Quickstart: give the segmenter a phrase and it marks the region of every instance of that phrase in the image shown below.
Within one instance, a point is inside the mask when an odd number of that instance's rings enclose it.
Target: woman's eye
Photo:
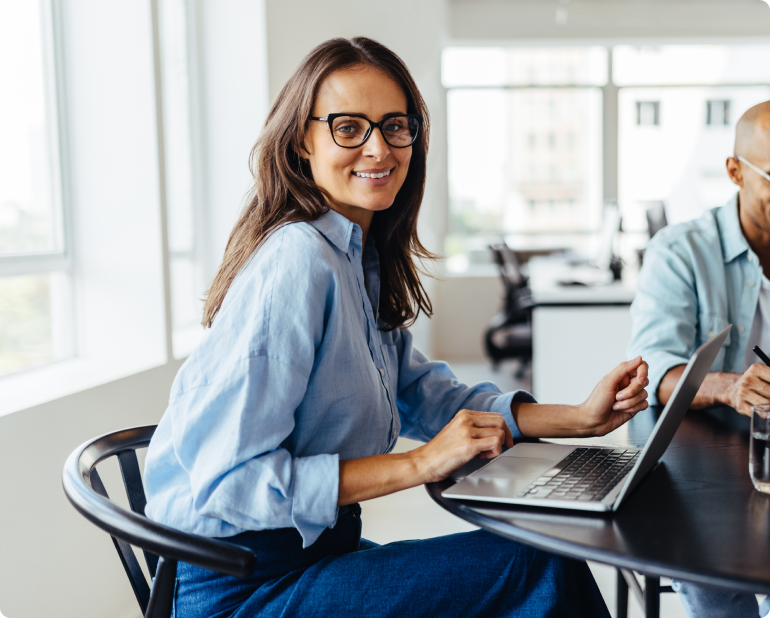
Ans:
[[[355,134],[359,130],[357,126],[351,125],[347,125],[343,126],[337,127],[336,131],[343,134]]]

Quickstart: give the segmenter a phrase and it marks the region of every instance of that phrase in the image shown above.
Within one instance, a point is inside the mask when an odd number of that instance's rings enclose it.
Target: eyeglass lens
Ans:
[[[371,125],[366,119],[353,116],[342,116],[334,118],[332,125],[332,136],[338,145],[344,147],[356,147],[362,144],[367,138],[371,129]],[[419,127],[418,119],[405,116],[396,116],[385,120],[381,127],[383,137],[388,144],[395,147],[405,147],[410,145],[416,137]]]

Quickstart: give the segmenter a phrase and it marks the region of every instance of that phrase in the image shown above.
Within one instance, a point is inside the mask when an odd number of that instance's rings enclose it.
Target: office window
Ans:
[[[669,224],[699,217],[705,210],[725,203],[737,190],[725,173],[725,159],[733,153],[735,121],[750,107],[770,98],[770,67],[770,46],[684,45],[669,45],[657,47],[616,46],[613,51],[613,79],[618,85],[618,195],[625,230],[646,230],[645,203],[664,202]],[[649,123],[640,122],[640,103],[644,101],[656,101],[659,105],[656,131],[649,131]],[[647,109],[647,120],[652,118],[654,111]]]
[[[639,126],[660,126],[660,101],[636,101],[636,124]]]
[[[54,44],[50,5],[46,2],[0,3],[0,80],[7,95],[0,97],[0,376],[59,360],[71,354],[73,347],[70,316],[69,265],[60,171],[56,75],[53,48]]]
[[[556,234],[562,246],[584,244],[580,235],[599,231],[603,201],[619,201],[625,231],[646,231],[645,203],[664,201],[670,223],[697,217],[706,209],[724,203],[736,190],[724,172],[724,159],[732,154],[735,122],[750,106],[770,98],[770,45],[632,45],[543,48],[447,48],[442,59],[442,80],[448,91],[449,225],[445,253],[449,256],[464,254],[458,265],[487,261],[486,243],[503,235],[532,245]],[[617,96],[618,125],[603,124],[603,101]],[[602,143],[617,143],[618,160],[604,158]],[[479,134],[477,118],[484,118],[486,131]]]
[[[160,3],[158,15],[161,47],[163,114],[167,211],[174,357],[187,356],[204,332],[201,326],[203,299],[205,287],[202,271],[200,244],[200,208],[195,196],[201,192],[195,184],[193,142],[195,124],[190,102],[194,100],[191,79],[191,40],[188,34],[190,17],[186,0],[167,0]]]
[[[607,79],[606,49],[594,47],[577,48],[449,49],[444,52],[443,75],[448,91],[449,224],[448,253],[484,251],[488,241],[508,233],[574,232],[598,228],[601,213],[602,157],[602,96],[599,86]]]
[[[706,125],[713,126],[726,125],[730,124],[730,100],[708,100],[706,103]]]

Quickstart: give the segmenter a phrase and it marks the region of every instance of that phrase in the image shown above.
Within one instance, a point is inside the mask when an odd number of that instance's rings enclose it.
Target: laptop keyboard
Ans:
[[[566,457],[540,476],[517,496],[529,498],[582,501],[600,501],[631,471],[640,453],[638,450],[629,450],[602,448],[585,448],[581,447],[574,450]]]

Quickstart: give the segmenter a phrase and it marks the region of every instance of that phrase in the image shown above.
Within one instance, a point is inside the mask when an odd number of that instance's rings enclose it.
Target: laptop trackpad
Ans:
[[[536,478],[555,464],[554,459],[549,459],[512,456],[510,457],[499,457],[493,462],[481,470],[466,477],[464,481],[466,489],[470,489],[469,482],[480,495],[486,495],[490,497],[501,497],[512,498],[522,491]]]

